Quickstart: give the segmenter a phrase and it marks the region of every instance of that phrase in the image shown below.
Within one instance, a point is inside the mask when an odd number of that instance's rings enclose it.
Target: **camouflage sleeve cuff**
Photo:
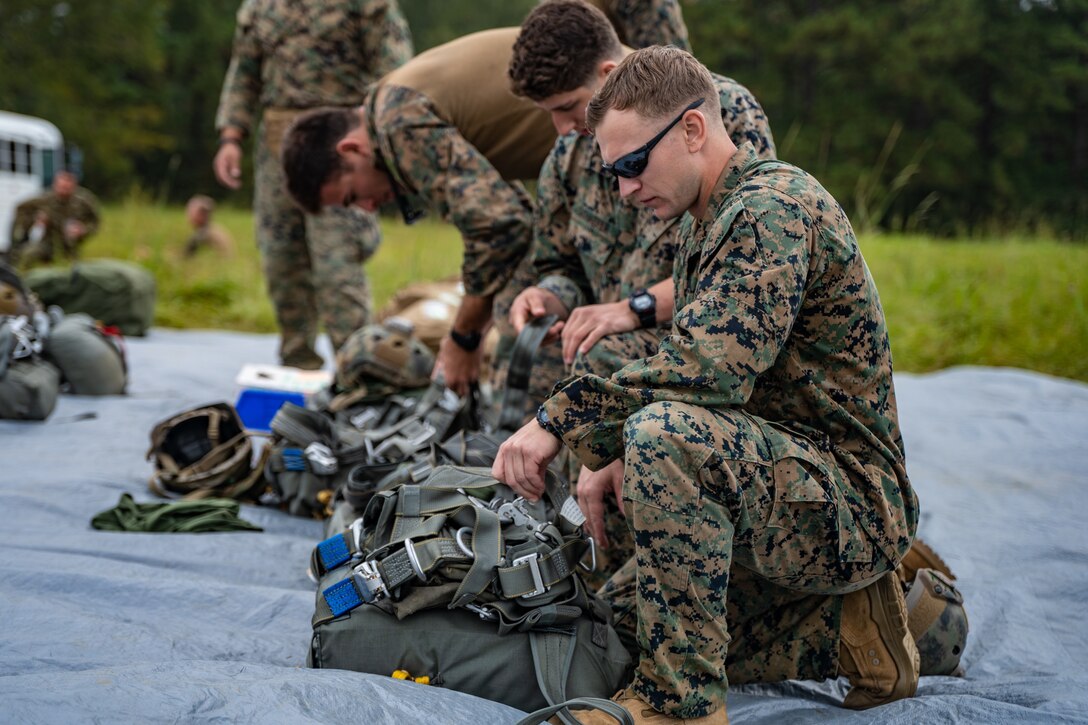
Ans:
[[[586,296],[576,283],[564,276],[552,274],[545,277],[538,282],[537,286],[556,295],[569,312],[578,307],[586,304]]]
[[[590,375],[574,379],[557,392],[542,405],[554,430],[560,435],[566,445],[582,464],[593,470],[598,470],[614,460],[623,456],[623,426],[630,413],[616,396],[610,395],[607,389],[614,384],[607,380]]]

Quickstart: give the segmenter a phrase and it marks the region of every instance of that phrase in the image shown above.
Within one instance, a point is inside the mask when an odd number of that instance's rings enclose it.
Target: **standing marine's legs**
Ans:
[[[270,152],[260,133],[255,160],[255,194],[254,201],[255,231],[268,291],[281,336],[279,355],[282,364],[307,369],[319,369],[324,362],[314,349],[317,331],[317,317],[316,298],[312,276],[310,252],[306,242],[304,215],[293,203],[286,192],[284,176],[278,159]]]
[[[334,350],[338,350],[351,333],[371,322],[372,302],[369,282],[362,264],[375,252],[381,241],[380,227],[376,215],[355,208],[327,207],[319,215],[306,215],[305,221],[317,308]]]

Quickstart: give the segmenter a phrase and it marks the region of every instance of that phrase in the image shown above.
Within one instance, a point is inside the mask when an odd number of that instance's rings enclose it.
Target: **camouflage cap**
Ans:
[[[932,569],[924,568],[918,570],[917,575],[906,596],[909,629],[917,644],[921,659],[920,674],[963,676],[960,659],[966,644],[968,632],[968,620],[963,605],[963,597],[945,574]]]
[[[352,333],[336,354],[337,369],[335,381],[337,390],[342,393],[365,388],[368,393],[377,394],[381,391],[391,393],[401,389],[427,386],[435,361],[434,354],[420,341],[414,337],[411,323],[398,317],[392,317],[379,324],[368,325]]]

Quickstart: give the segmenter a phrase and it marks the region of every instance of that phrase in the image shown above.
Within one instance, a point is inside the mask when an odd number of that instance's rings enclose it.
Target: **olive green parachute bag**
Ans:
[[[96,259],[79,262],[70,268],[44,267],[31,270],[25,277],[25,284],[41,299],[43,306],[57,305],[67,313],[83,312],[107,325],[117,326],[125,336],[144,336],[153,322],[156,289],[153,275],[141,266],[126,261],[107,259]]]
[[[441,466],[423,482],[376,493],[362,516],[345,531],[320,543],[311,557],[311,572],[320,578],[308,663],[311,667],[344,669],[388,676],[399,670],[416,679],[510,705],[525,711],[560,706],[570,698],[607,698],[627,682],[632,661],[612,627],[609,606],[587,590],[577,570],[583,558],[593,559],[593,543],[581,532],[584,518],[559,478],[548,472],[546,496],[530,503],[490,476],[487,468]],[[564,723],[577,722],[564,710],[559,715]]]
[[[44,355],[60,369],[68,391],[74,394],[91,396],[118,395],[124,393],[127,382],[127,366],[122,342],[117,334],[112,335],[88,315],[81,313],[65,316],[53,324],[43,350]]]
[[[0,419],[44,421],[54,410],[60,390],[61,375],[59,370],[49,362],[41,358],[43,340],[38,328],[46,325],[42,321],[37,324],[28,316],[0,316]]]

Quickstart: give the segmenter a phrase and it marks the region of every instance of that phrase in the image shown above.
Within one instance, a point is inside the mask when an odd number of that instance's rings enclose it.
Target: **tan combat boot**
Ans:
[[[866,709],[914,695],[917,689],[920,664],[919,651],[908,627],[907,609],[899,578],[895,572],[890,572],[874,583],[844,597],[840,635],[840,673],[846,676],[853,687],[844,699],[844,706],[853,709]]]
[[[912,584],[919,569],[930,569],[939,572],[949,579],[954,581],[956,578],[952,573],[949,567],[935,551],[921,539],[916,537],[911,547],[903,558],[897,573],[902,581],[906,584]]]
[[[624,707],[631,715],[635,725],[728,725],[728,717],[724,706],[709,715],[693,719],[684,719],[671,717],[655,710],[632,690],[629,688],[619,692],[610,699]],[[616,725],[615,718],[601,711],[575,711],[574,715],[582,725]]]

